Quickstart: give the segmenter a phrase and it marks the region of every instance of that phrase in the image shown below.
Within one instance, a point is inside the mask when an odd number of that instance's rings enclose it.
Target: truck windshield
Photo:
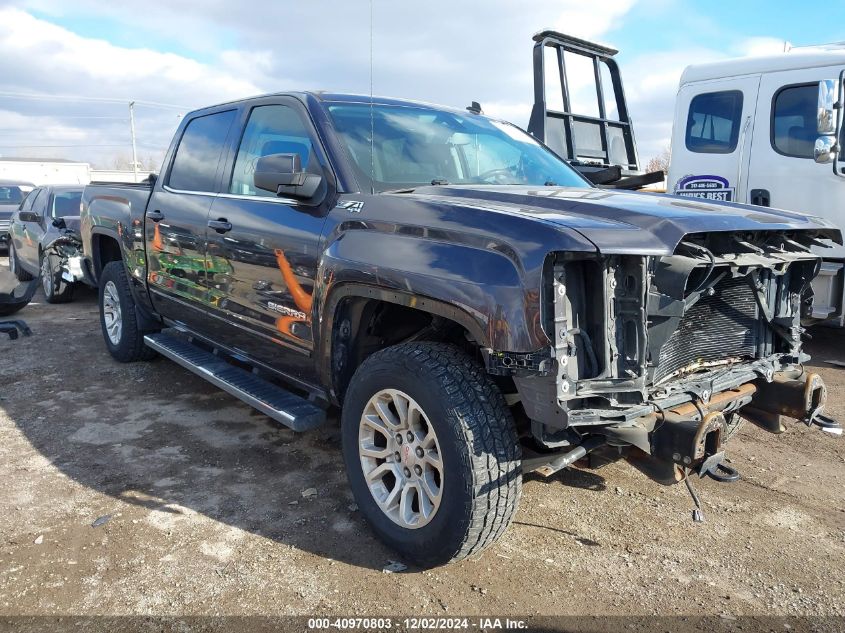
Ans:
[[[591,187],[576,171],[530,136],[512,125],[473,114],[466,115],[423,107],[360,103],[335,103],[327,106],[334,124],[351,157],[362,185],[377,191],[382,191],[433,184],[545,185]]]

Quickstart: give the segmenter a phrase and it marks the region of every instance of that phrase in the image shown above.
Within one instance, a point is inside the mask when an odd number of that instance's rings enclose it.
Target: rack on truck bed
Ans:
[[[614,58],[618,50],[546,29],[534,36],[533,62],[534,76],[534,103],[527,131],[545,143],[597,186],[621,189],[637,189],[664,180],[663,172],[643,173],[640,169],[632,124],[627,107],[620,70]],[[578,85],[591,73],[593,87]]]

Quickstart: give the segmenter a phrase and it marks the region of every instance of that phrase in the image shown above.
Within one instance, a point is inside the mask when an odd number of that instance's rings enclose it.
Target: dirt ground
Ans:
[[[125,366],[110,359],[101,340],[95,294],[85,289],[70,305],[47,305],[40,295],[18,315],[31,325],[33,337],[0,341],[0,616],[96,614],[191,615],[490,615],[494,614],[711,615],[729,620],[740,615],[845,615],[845,439],[796,424],[779,437],[747,424],[730,446],[729,455],[744,479],[725,485],[706,478],[697,483],[707,521],[693,523],[691,499],[684,486],[660,487],[622,461],[595,471],[572,469],[548,479],[528,476],[517,519],[502,540],[479,558],[430,571],[382,572],[395,557],[368,530],[347,489],[336,426],[298,436],[165,359]],[[818,329],[808,347],[830,390],[829,414],[845,420],[845,369],[824,362],[845,359],[845,333]],[[301,494],[315,487],[315,497]]]

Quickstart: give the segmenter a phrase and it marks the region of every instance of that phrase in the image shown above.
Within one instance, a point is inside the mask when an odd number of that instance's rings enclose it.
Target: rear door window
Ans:
[[[738,141],[743,103],[742,91],[734,90],[700,94],[691,100],[687,121],[685,143],[690,152],[727,154],[734,152]]]
[[[772,110],[772,144],[775,150],[784,155],[799,158],[813,158],[815,142],[818,136],[817,129],[818,83],[805,85],[784,87],[774,95]]]
[[[230,127],[235,117],[236,110],[225,111],[198,117],[190,121],[184,131],[175,155],[168,180],[168,184],[171,188],[184,191],[215,192],[217,170],[222,155]]]

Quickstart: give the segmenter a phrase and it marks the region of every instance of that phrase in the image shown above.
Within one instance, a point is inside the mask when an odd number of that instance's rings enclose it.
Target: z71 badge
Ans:
[[[674,193],[680,196],[706,199],[724,202],[729,202],[734,200],[734,188],[730,187],[728,180],[722,177],[714,175],[689,175],[679,180],[676,185]]]

